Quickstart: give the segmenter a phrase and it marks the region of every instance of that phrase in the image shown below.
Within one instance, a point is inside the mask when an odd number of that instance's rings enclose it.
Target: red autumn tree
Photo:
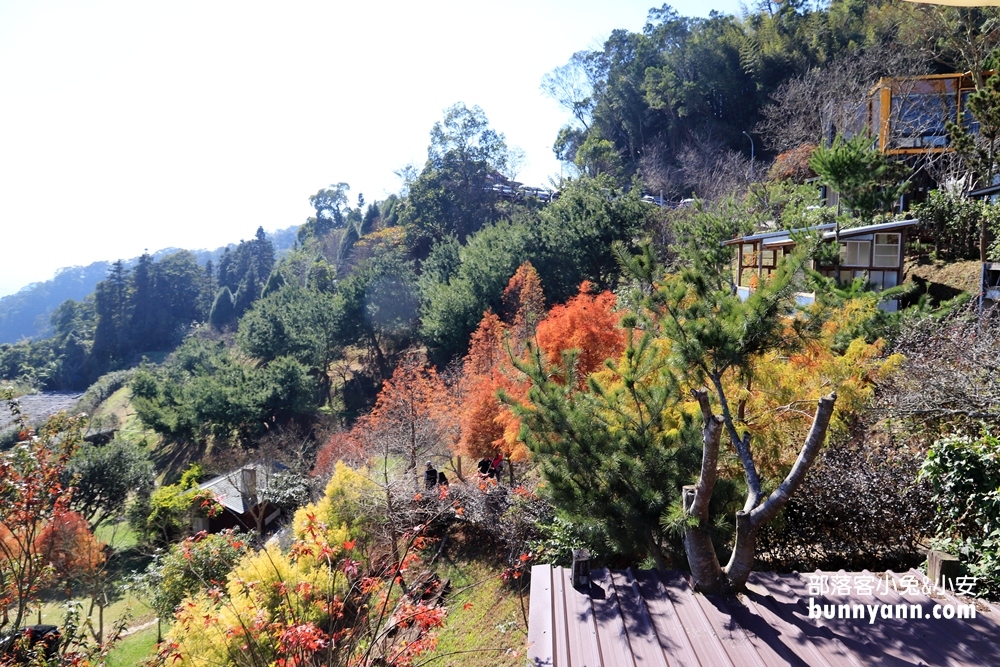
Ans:
[[[520,266],[506,286],[502,298],[502,319],[488,310],[470,340],[470,349],[464,360],[459,391],[463,408],[459,418],[460,434],[457,451],[472,458],[492,457],[499,453],[512,462],[527,459],[528,451],[518,439],[520,419],[499,400],[498,393],[502,391],[514,400],[525,399],[528,387],[527,380],[514,366],[512,357],[522,357],[527,343],[534,335],[539,322],[545,317],[543,291],[538,274],[529,262]],[[513,467],[509,470],[513,481]]]
[[[353,467],[361,466],[369,457],[363,440],[360,436],[360,430],[356,428],[349,431],[340,431],[332,434],[324,445],[317,451],[316,460],[310,475],[324,479],[327,479],[333,475],[337,461],[343,461]]]
[[[526,381],[514,367],[511,361],[513,343],[506,327],[494,313],[487,311],[479,327],[472,337],[470,350],[464,360],[460,391],[462,408],[459,418],[460,435],[457,452],[473,458],[492,457],[500,452],[510,461],[526,460],[528,452],[517,436],[520,429],[520,420],[499,400],[498,392],[502,391],[515,398],[526,397],[527,387]]]
[[[384,382],[372,412],[356,424],[357,436],[364,439],[370,451],[401,454],[407,460],[407,470],[413,472],[418,490],[421,483],[421,471],[418,467],[418,460],[431,452],[447,451],[456,434],[452,423],[454,411],[450,395],[443,381],[422,355],[410,355],[400,362],[390,379]]]
[[[616,300],[614,294],[608,291],[595,295],[591,293],[591,285],[587,280],[581,284],[579,293],[565,304],[553,307],[545,319],[537,326],[536,337],[539,347],[549,363],[554,364],[559,362],[564,351],[572,349],[580,350],[576,362],[576,374],[583,382],[587,375],[600,368],[606,359],[620,357],[625,345],[624,331],[619,327],[620,316],[613,310]]]
[[[78,513],[71,511],[60,511],[43,527],[36,540],[36,548],[45,563],[50,566],[54,577],[68,586],[75,581],[90,582],[99,571],[104,561],[103,545],[96,539],[90,530],[88,522]]]
[[[495,420],[502,408],[496,395],[499,377],[498,369],[503,359],[503,341],[506,329],[498,316],[491,311],[487,311],[470,341],[470,349],[464,360],[462,376],[459,387],[461,397],[462,409],[458,419],[460,435],[457,450],[459,454],[473,458],[492,457],[497,450],[497,444],[503,437],[503,426]]]
[[[501,315],[503,320],[508,326],[511,344],[518,356],[523,348],[525,342],[533,336],[536,326],[545,316],[545,301],[540,278],[532,265],[526,261],[518,269],[508,283],[503,293]]]
[[[9,627],[21,627],[30,605],[37,599],[39,592],[50,580],[51,571],[44,559],[39,538],[43,530],[55,517],[67,512],[72,490],[59,482],[70,456],[81,439],[82,420],[61,414],[52,418],[36,433],[28,427],[11,392],[7,390],[3,396],[20,429],[19,444],[0,454],[0,574],[0,633]]]

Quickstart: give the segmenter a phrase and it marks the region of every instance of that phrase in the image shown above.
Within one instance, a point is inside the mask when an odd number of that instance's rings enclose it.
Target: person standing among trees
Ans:
[[[485,456],[484,458],[480,460],[477,466],[478,472],[481,477],[485,478],[490,476],[491,470],[491,460]]]
[[[438,480],[438,472],[433,466],[431,461],[426,461],[425,480],[425,490],[432,490],[437,486]]]
[[[499,452],[493,459],[490,465],[490,476],[497,480],[499,482],[501,477],[503,466],[504,457],[502,452]]]

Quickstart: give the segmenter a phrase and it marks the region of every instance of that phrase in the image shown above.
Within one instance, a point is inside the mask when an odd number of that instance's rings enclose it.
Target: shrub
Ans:
[[[86,391],[81,398],[78,407],[80,411],[91,413],[118,390],[128,384],[137,369],[133,368],[108,373],[97,379]]]
[[[144,542],[165,546],[186,535],[190,529],[194,516],[213,516],[222,509],[209,491],[199,491],[198,482],[202,474],[201,466],[195,464],[185,471],[177,484],[163,486],[155,490],[149,497],[136,499],[129,508],[127,514],[130,525]]]
[[[932,501],[936,509],[935,524],[937,531],[936,547],[962,557],[970,575],[977,577],[976,594],[994,596],[1000,593],[1000,440],[987,432],[976,438],[965,436],[949,436],[935,442],[928,453],[921,470],[921,478],[927,481],[933,490]]]
[[[184,599],[207,589],[224,585],[228,573],[246,551],[246,544],[237,530],[211,535],[202,532],[172,546],[164,556],[150,564],[140,584],[148,591],[150,605],[158,614],[160,618],[170,618]]]
[[[903,451],[893,451],[887,447],[870,449],[862,446],[830,445],[820,456],[799,492],[791,500],[777,520],[762,531],[759,540],[758,558],[765,566],[777,569],[895,569],[912,567],[921,561],[917,546],[931,529],[934,512],[930,499],[931,492],[928,483],[916,481],[921,466],[919,457]]]
[[[324,525],[309,515],[299,527],[302,535],[286,553],[273,543],[260,551],[243,555],[223,584],[183,601],[175,616],[176,621],[158,655],[163,664],[264,666],[280,665],[306,667],[379,664],[394,667],[411,667],[415,658],[436,645],[432,630],[442,624],[446,610],[437,604],[443,591],[440,581],[417,580],[406,590],[401,576],[418,565],[416,554],[426,544],[419,532],[405,536],[401,560],[371,571],[353,558],[355,542],[331,543]]]

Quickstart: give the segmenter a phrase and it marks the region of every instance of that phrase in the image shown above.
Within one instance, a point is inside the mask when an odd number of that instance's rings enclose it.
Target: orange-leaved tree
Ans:
[[[592,284],[585,280],[580,286],[579,293],[565,304],[553,306],[545,320],[538,324],[536,336],[539,347],[550,364],[560,363],[564,351],[577,349],[575,376],[584,383],[587,375],[601,368],[606,359],[618,359],[625,347],[625,335],[619,324],[621,317],[614,310],[616,296],[608,291],[592,295]]]
[[[538,274],[530,263],[523,263],[505,287],[502,299],[503,320],[491,311],[486,311],[480,325],[471,337],[469,351],[463,362],[462,375],[458,388],[463,408],[459,417],[460,437],[457,446],[457,453],[475,458],[492,457],[499,453],[512,463],[525,460],[529,452],[519,439],[520,419],[499,398],[500,391],[517,401],[524,402],[528,387],[527,378],[514,366],[513,359],[523,356],[527,343],[535,334],[536,328],[545,316],[543,292]],[[511,483],[514,478],[513,465],[509,465]]]
[[[517,270],[508,283],[503,293],[501,315],[503,320],[509,327],[512,343],[519,347],[523,347],[525,341],[529,340],[533,334],[537,325],[545,316],[545,300],[540,278],[534,268],[529,262],[525,262]],[[515,353],[521,353],[519,348]]]
[[[506,328],[496,314],[487,311],[477,330],[472,335],[469,351],[464,360],[462,376],[459,386],[463,408],[459,416],[460,436],[456,453],[474,458],[492,457],[503,441],[504,427],[497,419],[503,409],[497,397],[497,390],[507,381],[502,372]]]
[[[68,592],[74,583],[92,584],[94,579],[99,573],[105,559],[103,547],[90,530],[89,524],[79,513],[71,511],[58,511],[41,530],[36,540],[36,546],[43,559],[52,569],[52,574],[56,580],[65,584]]]
[[[381,454],[402,454],[406,460],[407,470],[413,473],[416,487],[420,489],[421,473],[417,463],[420,458],[447,450],[454,436],[452,398],[443,381],[422,355],[409,355],[400,362],[390,379],[385,381],[371,413],[357,422],[355,428],[371,452]]]
[[[338,461],[342,461],[351,466],[360,466],[367,462],[369,456],[359,428],[339,431],[331,434],[324,445],[317,451],[315,463],[310,474],[315,477],[322,479],[327,479],[333,475]]]

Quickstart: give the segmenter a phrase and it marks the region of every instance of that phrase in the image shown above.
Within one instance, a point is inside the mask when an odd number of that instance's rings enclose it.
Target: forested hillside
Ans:
[[[597,566],[683,569],[705,595],[745,593],[751,570],[897,570],[918,566],[928,545],[960,557],[985,598],[1000,592],[998,506],[1000,403],[995,346],[998,322],[973,294],[935,282],[962,261],[1000,260],[997,206],[965,195],[1000,172],[1000,77],[984,75],[946,130],[949,149],[897,158],[879,151],[872,128],[848,126],[879,77],[987,69],[1000,43],[1000,11],[835,0],[826,7],[804,2],[763,3],[742,17],[684,18],[666,6],[652,10],[642,32],[614,31],[601,49],[574,54],[541,83],[573,115],[553,145],[570,172],[549,194],[508,178],[517,155],[479,107],[456,102],[430,129],[426,160],[395,195],[369,202],[338,181],[308,197],[315,213],[298,228],[292,249],[281,255],[262,230],[204,265],[188,250],[111,264],[91,297],[58,306],[49,339],[0,346],[0,375],[21,390],[91,387],[82,403],[96,417],[58,418],[29,441],[26,423],[8,437],[10,477],[50,486],[50,494],[27,493],[30,484],[4,486],[18,503],[40,503],[33,515],[0,512],[12,535],[61,525],[84,554],[99,554],[93,531],[126,524],[137,569],[126,588],[163,621],[156,664],[305,665],[524,664],[527,583],[532,563],[569,564],[574,550],[586,549]],[[26,587],[54,597],[71,584],[104,609],[116,573],[99,556],[61,560]],[[25,619],[36,599],[10,594],[7,608]],[[96,635],[79,639],[80,655],[109,647]],[[33,537],[17,557],[46,558]],[[919,182],[920,204],[900,210]]]
[[[53,334],[55,325],[51,321],[52,313],[67,300],[82,301],[94,292],[97,284],[106,277],[112,261],[101,261],[82,267],[67,267],[59,270],[51,280],[29,285],[14,294],[0,298],[0,344],[17,342],[24,338],[35,339],[45,338]],[[288,228],[268,234],[277,254],[282,255],[294,245],[298,224]],[[214,250],[192,250],[199,264],[203,266],[210,262],[217,262],[226,249],[221,247]],[[180,250],[176,248],[159,250],[151,255],[153,259],[158,260]],[[125,268],[132,268],[138,261],[138,257],[122,261]],[[230,244],[229,249],[235,248],[235,244]]]

